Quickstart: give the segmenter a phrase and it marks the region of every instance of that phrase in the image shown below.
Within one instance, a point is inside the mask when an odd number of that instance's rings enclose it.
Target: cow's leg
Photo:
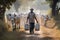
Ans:
[[[20,28],[20,22],[19,24],[19,30]]]
[[[14,32],[16,29],[16,22],[13,29]]]
[[[19,18],[18,25],[19,30],[20,28],[20,20]]]

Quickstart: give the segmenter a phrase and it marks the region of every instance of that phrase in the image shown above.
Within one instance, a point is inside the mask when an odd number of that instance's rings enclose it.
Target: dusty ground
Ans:
[[[56,26],[55,21],[52,17],[52,19],[47,21],[47,25],[48,27],[43,26],[43,20],[41,18],[41,22],[40,31],[34,31],[34,34],[29,34],[29,31],[26,31],[22,28],[19,30],[12,32],[8,32],[4,33],[4,34],[1,38],[0,36],[0,40],[60,40],[60,30],[57,29],[57,24]]]

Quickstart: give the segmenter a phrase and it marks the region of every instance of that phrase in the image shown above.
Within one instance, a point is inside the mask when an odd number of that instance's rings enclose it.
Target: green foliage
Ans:
[[[10,9],[10,7],[12,4],[13,3],[17,0],[0,0],[0,6],[2,6],[6,8]]]
[[[56,12],[57,3],[60,2],[60,0],[45,0],[51,5],[49,5],[52,9],[52,16],[55,16],[57,13],[56,14],[57,10]]]
[[[51,8],[52,6],[58,4],[56,3],[60,2],[60,0],[46,0],[48,4],[49,2],[50,6]]]
[[[0,35],[1,37],[6,30],[7,32],[7,28],[6,28],[3,18],[4,20],[4,14],[6,10],[7,9],[5,8],[10,9],[10,6],[17,0],[0,0]]]
[[[48,2],[52,2],[52,0],[45,0]]]
[[[5,8],[10,9],[11,5],[17,0],[0,0],[0,19],[3,19],[4,18],[4,14],[6,10],[7,9]]]

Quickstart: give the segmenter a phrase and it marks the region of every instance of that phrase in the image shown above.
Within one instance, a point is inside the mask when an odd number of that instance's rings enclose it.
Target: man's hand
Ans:
[[[35,18],[37,23],[38,23],[37,19]]]
[[[38,21],[37,22],[38,24]]]
[[[27,18],[26,23],[28,23],[28,19]]]
[[[25,22],[28,23],[28,21]]]

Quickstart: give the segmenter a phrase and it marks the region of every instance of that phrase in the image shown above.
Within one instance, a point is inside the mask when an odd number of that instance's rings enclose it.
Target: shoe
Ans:
[[[31,32],[30,33],[30,34],[34,34],[34,31],[33,31]]]

